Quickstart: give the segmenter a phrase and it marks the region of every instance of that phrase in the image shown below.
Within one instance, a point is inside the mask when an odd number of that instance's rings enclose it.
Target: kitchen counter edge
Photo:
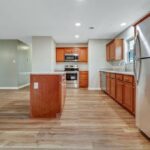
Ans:
[[[119,74],[130,75],[134,76],[134,72],[123,71],[109,70],[101,70],[98,72],[102,72],[113,73]]]
[[[30,73],[30,75],[66,75],[66,72],[46,72],[40,73],[42,72],[32,72],[34,73]]]

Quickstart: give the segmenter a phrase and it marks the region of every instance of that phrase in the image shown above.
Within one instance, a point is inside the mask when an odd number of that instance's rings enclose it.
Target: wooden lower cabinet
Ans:
[[[124,94],[123,99],[123,106],[129,110],[130,112],[134,112],[133,108],[134,110],[134,89],[132,83],[124,83],[124,91],[123,96]]]
[[[111,78],[110,81],[110,96],[115,99],[116,97],[116,80]]]
[[[110,77],[107,76],[106,79],[106,90],[107,94],[111,95],[110,94]]]
[[[116,80],[116,101],[121,104],[123,104],[123,96],[124,90],[123,92],[124,88],[124,83],[122,81]]]
[[[79,87],[82,88],[88,88],[88,71],[80,71],[79,74]]]
[[[64,105],[65,101],[66,91],[66,87],[65,83],[66,83],[65,75],[58,75],[40,74],[32,74],[30,78],[30,107],[31,117],[34,118],[55,118],[61,115]]]
[[[106,78],[106,93],[110,96],[116,101],[129,111],[133,114],[135,114],[135,105],[136,101],[134,100],[136,100],[135,96],[136,94],[136,90],[135,90],[136,88],[134,82],[134,77],[130,75],[125,75],[115,74],[107,73]]]

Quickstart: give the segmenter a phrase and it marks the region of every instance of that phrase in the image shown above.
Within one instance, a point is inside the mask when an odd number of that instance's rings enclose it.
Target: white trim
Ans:
[[[19,88],[17,87],[0,87],[0,90],[17,90]]]
[[[89,86],[88,90],[101,90],[101,88],[90,88]]]
[[[30,83],[29,83],[22,85],[17,88],[20,89],[26,87],[30,85]]]
[[[0,87],[0,90],[17,90],[21,89],[30,85],[30,83],[27,84],[23,85],[22,85],[18,87]]]

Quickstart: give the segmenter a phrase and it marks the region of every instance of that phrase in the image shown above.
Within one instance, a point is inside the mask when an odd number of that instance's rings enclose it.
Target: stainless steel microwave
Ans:
[[[77,54],[65,54],[65,62],[78,62],[79,60],[79,55]]]

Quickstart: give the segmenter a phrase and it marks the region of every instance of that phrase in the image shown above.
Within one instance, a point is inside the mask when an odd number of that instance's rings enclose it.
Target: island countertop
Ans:
[[[30,75],[65,75],[67,73],[65,72],[31,72]]]

